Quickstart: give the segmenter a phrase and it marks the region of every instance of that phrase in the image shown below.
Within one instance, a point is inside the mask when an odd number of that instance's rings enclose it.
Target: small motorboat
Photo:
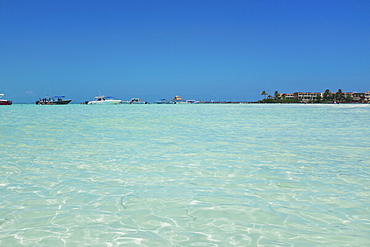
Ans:
[[[5,95],[4,94],[0,94],[0,105],[12,105],[12,101],[10,100],[3,99],[1,98]]]
[[[68,104],[73,100],[69,99],[65,99],[64,100],[65,96],[55,96],[51,97],[47,97],[41,98],[35,102],[38,105],[64,105]]]
[[[147,102],[142,100],[139,98],[132,98],[132,99],[128,101],[129,100],[122,101],[123,104],[147,104]]]
[[[172,100],[164,99],[160,99],[162,100],[158,100],[154,103],[159,104],[174,104],[174,101]]]
[[[192,100],[187,100],[183,101],[177,103],[186,104],[198,104],[199,102],[200,101]]]
[[[95,100],[89,101],[86,103],[89,105],[102,105],[117,104],[121,104],[122,102],[122,100],[118,100],[113,98],[114,97],[98,96],[93,99]]]

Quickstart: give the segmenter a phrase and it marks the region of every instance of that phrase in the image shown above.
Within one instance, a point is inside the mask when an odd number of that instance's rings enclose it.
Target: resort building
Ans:
[[[365,94],[365,100],[366,102],[370,102],[370,91],[366,91]]]
[[[303,92],[298,92],[298,98],[302,100],[303,102],[307,102],[316,100],[316,99],[319,94],[321,98],[322,94],[323,93],[315,93],[309,92],[301,93]]]
[[[303,92],[302,92],[299,92],[295,93],[289,93],[283,94],[285,97],[285,99],[292,99],[297,98],[304,102],[308,102],[311,101],[316,100],[316,99],[318,95],[322,96],[322,93]]]
[[[282,99],[290,100],[297,99],[293,101],[296,102],[306,103],[313,102],[334,102],[359,103],[370,103],[370,91],[366,91],[365,93],[351,92],[343,92],[339,89],[338,92],[325,91],[325,93],[313,92],[304,92],[284,93],[280,94],[274,97],[269,94],[268,99],[273,99],[277,100]]]
[[[284,93],[286,94],[282,94],[285,98],[286,99],[294,99],[295,97],[293,93]]]
[[[352,97],[353,97],[353,101],[358,102],[363,102],[365,99],[365,93],[361,93],[353,92]]]

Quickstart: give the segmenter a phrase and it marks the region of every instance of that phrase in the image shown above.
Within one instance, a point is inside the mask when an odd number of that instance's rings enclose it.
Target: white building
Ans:
[[[309,92],[301,93],[303,92],[298,92],[298,98],[303,101],[305,102],[317,100],[316,99],[319,94],[322,98],[322,93],[315,93]]]
[[[370,91],[366,91],[365,94],[365,101],[370,102]]]
[[[298,95],[298,99],[304,102],[307,102],[316,100],[316,99],[319,94],[322,98],[322,93],[303,92],[302,92],[297,92],[299,93],[295,93]],[[296,98],[294,93],[286,93],[288,94],[284,94],[286,99],[292,99]]]

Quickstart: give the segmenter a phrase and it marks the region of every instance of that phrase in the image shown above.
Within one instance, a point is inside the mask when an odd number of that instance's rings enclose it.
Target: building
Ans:
[[[353,92],[352,97],[353,95],[353,101],[358,102],[363,102],[365,99],[365,93],[361,93]]]
[[[317,95],[318,96],[322,97],[322,93],[303,92],[302,92],[299,92],[295,93],[289,93],[283,94],[285,97],[285,99],[294,99],[298,97],[299,100],[304,102],[315,101],[317,99]]]
[[[322,93],[318,93],[306,92],[302,93],[304,92],[298,92],[298,97],[301,101],[305,102],[314,101],[318,98],[316,97],[318,96],[322,97]]]
[[[295,97],[293,93],[285,93],[281,95],[286,99],[294,99]]]
[[[365,94],[365,100],[366,102],[370,102],[370,91],[366,91]]]
[[[285,99],[298,99],[299,102],[315,102],[320,95],[322,101],[324,94],[325,93],[314,92],[297,92],[293,93],[285,93],[281,94],[282,98]],[[362,102],[370,103],[370,91],[366,91],[365,93],[349,92],[342,93],[345,98],[344,100],[342,97],[341,101],[346,102],[357,102],[364,103]],[[335,101],[337,92],[330,92],[330,93],[332,97],[329,96],[329,101]],[[272,96],[268,97],[272,99]]]

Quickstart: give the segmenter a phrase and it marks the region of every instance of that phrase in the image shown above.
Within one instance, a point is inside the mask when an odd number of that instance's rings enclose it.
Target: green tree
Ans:
[[[262,91],[261,95],[263,95],[266,100],[266,95],[268,95],[268,93],[266,91]]]
[[[354,101],[353,100],[353,96],[351,94],[347,94],[345,97],[345,101],[348,102]]]
[[[332,100],[332,94],[330,90],[328,89],[326,89],[323,95],[323,100],[326,101]]]
[[[322,99],[321,95],[317,95],[316,98],[316,102],[319,103],[323,100]]]
[[[276,100],[280,99],[280,95],[277,90],[276,92],[275,90],[274,95],[274,96]]]
[[[338,89],[338,91],[335,95],[335,100],[339,101],[340,102],[344,101],[345,99],[344,93],[343,93],[341,89]]]

